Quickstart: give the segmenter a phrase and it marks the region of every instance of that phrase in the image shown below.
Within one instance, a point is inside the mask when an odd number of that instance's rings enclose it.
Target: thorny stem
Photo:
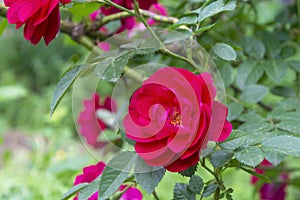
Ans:
[[[205,169],[211,174],[212,174],[218,183],[220,182],[220,180],[218,176],[208,167],[206,166],[205,162],[205,158],[201,159],[200,160],[201,166]]]
[[[215,192],[214,193],[214,200],[219,200],[219,198],[221,190],[226,189],[223,184],[222,178],[221,176],[221,172],[223,172],[219,169],[215,169],[214,171],[210,169],[210,168],[206,166],[205,162],[205,158],[201,159],[200,160],[201,166],[205,169],[211,174],[213,175],[215,179],[217,184],[218,184],[218,186]]]

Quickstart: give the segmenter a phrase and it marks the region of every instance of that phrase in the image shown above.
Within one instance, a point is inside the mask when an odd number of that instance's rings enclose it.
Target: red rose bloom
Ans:
[[[108,128],[104,122],[96,116],[96,111],[100,109],[104,109],[114,113],[116,109],[116,105],[114,101],[110,98],[106,98],[103,104],[100,104],[100,97],[97,93],[93,94],[91,99],[85,99],[83,103],[84,105],[84,109],[79,115],[78,122],[80,126],[80,134],[85,138],[87,143],[95,148],[100,148],[104,146],[105,144],[104,142],[98,141],[98,137],[101,133],[103,131],[107,128]]]
[[[95,165],[91,165],[83,168],[83,173],[79,175],[75,178],[74,185],[74,186],[83,183],[91,183],[101,175],[106,165],[102,162],[100,162]],[[142,200],[142,195],[140,191],[134,187],[129,187],[120,198],[120,200]],[[97,200],[98,198],[98,192],[93,193],[88,199],[89,200]],[[126,187],[126,185],[121,185],[119,189],[119,191],[123,191]],[[78,200],[78,196],[76,195],[73,200]]]
[[[208,140],[217,141],[219,142],[225,140],[229,135],[232,129],[231,124],[226,120],[227,112],[227,108],[219,102],[215,101],[216,92],[210,73],[204,73],[196,75],[185,69],[169,67],[166,67],[159,70],[143,82],[142,86],[134,92],[131,98],[128,110],[130,111],[125,117],[123,123],[127,137],[136,141],[135,148],[138,155],[148,164],[152,166],[163,166],[168,170],[174,172],[178,172],[196,164],[199,160],[199,156],[200,150],[206,147]]]
[[[55,38],[57,34],[59,29],[60,23],[59,2],[66,4],[72,0],[43,0],[45,1],[37,0],[36,1],[30,0],[4,0],[5,6],[9,7],[7,14],[7,19],[10,24],[16,24],[17,29],[21,27],[21,26],[25,24],[24,31],[24,35],[25,39],[30,41],[34,45],[38,43],[43,36],[46,46]]]

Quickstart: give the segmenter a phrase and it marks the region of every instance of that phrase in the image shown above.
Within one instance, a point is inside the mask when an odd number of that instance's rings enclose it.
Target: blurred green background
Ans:
[[[66,95],[51,119],[49,114],[51,97],[56,84],[63,72],[73,65],[82,61],[89,52],[77,45],[67,36],[61,35],[46,48],[42,43],[37,46],[33,46],[23,39],[21,30],[16,31],[13,26],[9,26],[0,37],[0,146],[0,200],[22,200],[59,199],[73,185],[74,177],[81,172],[83,167],[97,162],[83,147],[78,138],[71,112],[71,94]],[[225,173],[224,180],[227,186],[234,188],[233,198],[240,200],[250,200],[258,198],[250,181],[250,174],[232,169]],[[277,1],[263,1],[258,8],[258,23],[266,24],[274,20],[282,5]],[[176,174],[168,173],[160,184],[157,191],[161,199],[171,199],[175,182],[187,182],[187,180]],[[292,186],[288,190],[288,199],[295,200],[299,193],[298,189]],[[168,6],[171,15],[177,11],[173,9],[178,3],[166,0],[162,2]],[[201,169],[197,171],[205,181],[211,179],[210,175]],[[298,167],[299,159],[289,159],[288,163],[292,166]],[[271,96],[267,99],[272,103],[278,101],[277,97]],[[145,194],[145,199],[152,199],[150,195]],[[290,78],[286,78],[288,84],[292,84]],[[264,11],[268,7],[268,12]],[[210,42],[209,38],[205,41]]]

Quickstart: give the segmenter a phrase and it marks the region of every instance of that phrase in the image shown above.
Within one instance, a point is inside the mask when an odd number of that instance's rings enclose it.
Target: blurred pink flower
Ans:
[[[95,165],[91,165],[83,168],[83,173],[79,175],[75,178],[74,185],[74,186],[83,183],[90,183],[98,178],[102,173],[105,167],[106,166],[104,162],[100,162]],[[140,191],[134,187],[129,187],[128,189],[127,186],[128,185],[121,185],[119,189],[119,191],[123,191],[126,187],[127,189],[125,193],[121,196],[120,200],[142,200],[142,195]],[[98,192],[97,192],[93,194],[88,200],[97,200],[98,198]],[[76,195],[74,198],[74,200],[78,200],[78,196]]]
[[[264,183],[261,187],[259,191],[260,193],[260,199],[263,200],[285,200],[286,195],[286,191],[287,183],[285,183],[289,178],[288,174],[286,173],[282,173],[278,176],[277,180],[283,183]],[[267,166],[271,167],[273,166],[269,161],[265,160],[261,163],[260,167],[261,166]],[[251,178],[251,182],[252,184],[256,184],[258,182],[258,178],[256,176],[252,176]],[[255,169],[255,173],[256,172],[260,174],[264,174],[266,172],[262,169]]]
[[[167,11],[165,7],[157,2],[157,0],[146,0],[148,1],[143,0],[139,0],[139,5],[141,9],[148,10],[154,13],[159,14],[165,16],[167,15]],[[120,20],[121,22],[121,27],[117,30],[117,34],[126,30],[130,30],[134,28],[138,28],[143,27],[143,23],[137,23],[134,17],[130,16],[131,17],[127,17]],[[97,15],[99,15],[101,11],[106,16],[120,12],[122,12],[120,10],[114,7],[110,7],[106,8],[107,7],[100,7],[102,8],[98,10],[89,15],[92,21],[96,19]],[[133,9],[133,0],[113,0],[113,2],[117,3],[117,4],[129,9]],[[147,22],[151,25],[155,25],[155,20],[150,18]]]
[[[85,139],[87,143],[95,148],[100,148],[104,146],[105,142],[98,141],[98,138],[102,131],[103,131],[107,128],[109,128],[102,120],[97,117],[96,112],[97,110],[101,109],[105,109],[111,112],[115,112],[116,110],[116,106],[115,101],[108,97],[105,100],[103,104],[100,104],[100,97],[98,94],[94,93],[91,99],[85,99],[83,102],[84,106],[84,110],[80,112],[78,120],[78,122],[80,126],[80,133]]]
[[[149,11],[150,11],[157,14],[164,16],[167,16],[168,15],[167,10],[162,4],[158,3],[157,4],[153,4],[150,8]],[[154,25],[156,23],[155,19],[150,19],[147,21],[149,25]]]
[[[135,26],[136,22],[134,17],[129,17],[121,19],[121,26],[118,30],[117,33],[123,32],[125,30],[130,30]],[[157,3],[157,0],[138,0],[139,6],[142,9],[147,10],[151,7],[150,6]],[[134,8],[133,1],[134,0],[113,0],[113,2],[128,9],[132,9]],[[122,11],[114,7],[110,7],[106,8],[105,7],[101,7],[101,10],[103,14],[107,16],[108,15],[114,14]]]

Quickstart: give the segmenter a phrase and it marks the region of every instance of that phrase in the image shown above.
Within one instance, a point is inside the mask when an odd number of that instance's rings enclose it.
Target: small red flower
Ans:
[[[102,173],[106,165],[102,162],[100,162],[95,165],[91,165],[83,168],[83,173],[79,175],[75,178],[74,185],[74,186],[83,183],[90,183],[99,177]],[[120,200],[142,200],[142,195],[140,191],[134,187],[129,187],[126,191],[120,198]],[[96,192],[89,197],[88,200],[97,200],[98,198],[98,192]],[[121,185],[119,189],[121,191],[123,191],[126,187],[126,185]],[[76,195],[74,198],[74,200],[78,200],[78,196]]]
[[[116,105],[114,101],[110,98],[106,98],[103,104],[100,104],[100,97],[97,93],[93,94],[91,99],[85,99],[83,103],[84,105],[84,109],[79,115],[78,122],[80,126],[80,134],[85,138],[87,143],[95,148],[100,148],[104,146],[105,142],[98,141],[98,138],[102,131],[109,127],[100,119],[96,116],[96,111],[100,109],[104,109],[114,113],[116,109]]]
[[[289,178],[288,174],[286,173],[280,173],[277,179],[281,182],[284,182],[282,183],[266,183],[262,185],[259,191],[260,193],[260,199],[263,200],[285,200],[286,195],[286,191],[287,183],[285,183]],[[261,164],[260,166],[264,166],[271,167],[273,166],[268,160],[264,160]],[[256,176],[252,176],[251,181],[252,184],[256,184],[258,182],[258,178]],[[255,173],[256,172],[260,174],[264,174],[265,172],[264,170],[260,169],[255,169]]]
[[[196,164],[199,160],[199,156],[200,150],[206,147],[208,140],[217,141],[219,142],[225,140],[231,132],[232,128],[230,123],[226,120],[227,112],[227,108],[222,104],[214,100],[216,92],[210,73],[203,73],[196,75],[185,69],[169,67],[165,67],[157,71],[144,82],[141,87],[134,92],[131,98],[128,110],[129,112],[125,117],[123,123],[127,137],[136,141],[135,148],[138,155],[148,164],[152,166],[163,166],[168,170],[174,172],[178,172]]]
[[[59,3],[67,4],[72,0],[34,0],[4,0],[5,6],[9,7],[7,14],[8,22],[11,24],[16,24],[17,29],[25,24],[24,31],[24,35],[25,39],[30,41],[33,45],[38,44],[43,36],[46,46],[56,37],[60,26],[60,22]]]

